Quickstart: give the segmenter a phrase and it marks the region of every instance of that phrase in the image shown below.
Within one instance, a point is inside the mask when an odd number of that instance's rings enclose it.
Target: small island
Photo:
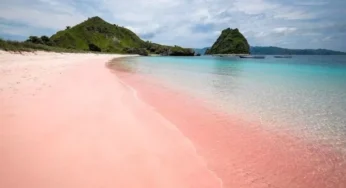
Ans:
[[[233,29],[228,28],[224,30],[223,30],[221,34],[211,48],[207,50],[205,54],[208,55],[212,55],[231,54],[250,54],[250,45],[249,45],[247,40],[243,35],[237,28]]]

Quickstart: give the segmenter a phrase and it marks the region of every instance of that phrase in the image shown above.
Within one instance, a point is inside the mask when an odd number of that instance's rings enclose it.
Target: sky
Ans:
[[[58,31],[82,22],[89,17],[98,16],[108,22],[129,28],[143,39],[162,44],[196,48],[208,47],[213,44],[224,28],[238,28],[245,36],[251,46],[276,46],[288,48],[324,48],[342,51],[346,51],[346,0],[0,0],[0,37],[5,39],[18,40],[24,40],[31,35],[52,35]]]

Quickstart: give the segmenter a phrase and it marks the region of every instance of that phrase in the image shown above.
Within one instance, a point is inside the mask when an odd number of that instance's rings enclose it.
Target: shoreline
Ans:
[[[114,69],[109,62],[119,61],[128,56],[118,55],[84,54],[62,54],[41,52],[35,55],[5,54],[0,53],[0,108],[5,110],[0,111],[0,134],[3,140],[0,144],[0,187],[64,187],[169,187],[303,187],[339,187],[345,185],[346,165],[338,153],[318,145],[310,145],[288,135],[275,134],[264,130],[255,122],[248,122],[215,109],[194,97],[173,89],[146,75],[133,74],[126,69]]]
[[[147,75],[141,75],[137,73],[133,73],[121,69],[115,71],[119,78],[136,90],[140,98],[157,110],[163,116],[174,124],[196,147],[199,154],[205,157],[209,167],[213,171],[221,178],[225,187],[259,187],[263,186],[284,187],[339,187],[346,184],[344,176],[346,173],[346,165],[343,161],[343,154],[325,145],[306,141],[286,133],[275,132],[269,132],[265,130],[256,122],[249,122],[245,119],[227,114],[222,111],[216,110],[212,107],[187,94],[162,85],[162,83]]]

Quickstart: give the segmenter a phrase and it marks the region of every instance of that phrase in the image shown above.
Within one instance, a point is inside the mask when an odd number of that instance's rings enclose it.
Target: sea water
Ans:
[[[263,129],[281,132],[289,132],[302,139],[329,145],[346,154],[346,56],[295,56],[289,59],[277,59],[269,55],[264,59],[242,59],[235,57],[226,58],[222,57],[200,56],[202,57],[145,57],[129,58],[125,60],[126,64],[134,72],[149,75],[160,80],[170,86],[199,97],[219,107],[228,113],[240,115],[247,118],[260,121]]]

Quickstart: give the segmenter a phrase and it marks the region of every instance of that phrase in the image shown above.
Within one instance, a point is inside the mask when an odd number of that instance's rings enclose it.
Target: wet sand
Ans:
[[[65,54],[49,53],[37,52],[39,53],[12,54],[0,51],[0,187],[13,188],[23,187],[28,188],[59,188],[132,187],[164,188],[191,187],[223,187],[222,183],[215,173],[209,169],[204,157],[197,153],[194,145],[169,121],[153,108],[139,98],[137,92],[120,81],[117,76],[104,66],[106,62],[122,55]]]
[[[157,80],[147,75],[143,75],[131,73],[131,69],[117,65],[118,61],[114,61],[110,66],[121,81],[134,88],[137,92],[138,97],[154,108],[158,112],[168,120],[172,122],[193,144],[197,148],[197,153],[203,157],[207,163],[209,169],[213,171],[222,181],[224,187],[275,187],[279,188],[284,187],[302,187],[339,188],[346,187],[346,160],[345,155],[328,146],[306,141],[286,132],[271,132],[264,130],[259,122],[247,121],[246,117],[238,117],[218,110],[211,105],[195,97],[174,89]]]

